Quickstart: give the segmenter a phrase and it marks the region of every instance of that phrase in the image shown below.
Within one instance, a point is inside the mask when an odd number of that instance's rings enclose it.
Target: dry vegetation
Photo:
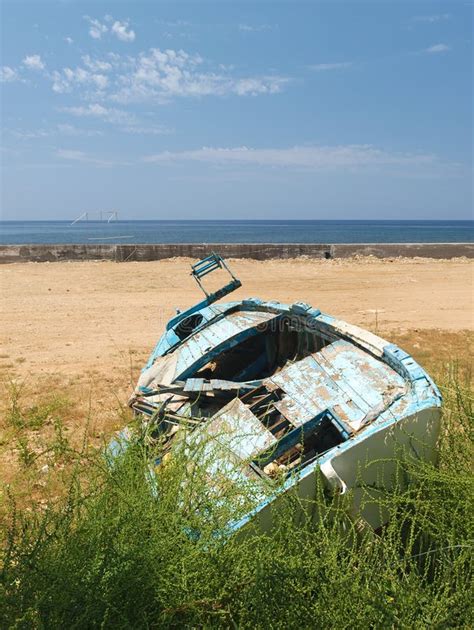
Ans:
[[[156,305],[163,299],[163,319],[171,314],[171,305],[194,302],[197,292],[184,280],[185,290],[177,298],[187,263],[169,261],[158,268],[137,265],[109,267],[110,274],[96,275],[101,264],[11,266],[2,290],[11,292],[10,279],[18,283],[15,294],[6,293],[2,314],[6,344],[0,359],[0,478],[0,518],[4,524],[3,564],[0,574],[0,626],[24,628],[67,627],[269,627],[301,627],[310,617],[318,627],[471,627],[474,615],[468,594],[472,578],[472,430],[472,296],[472,267],[468,262],[439,263],[362,261],[324,266],[307,261],[258,265],[257,269],[246,261],[233,264],[245,281],[246,293],[289,301],[305,300],[378,333],[407,350],[438,380],[446,400],[439,468],[412,469],[417,489],[387,497],[394,518],[385,535],[376,541],[364,539],[352,548],[327,521],[311,528],[291,521],[292,502],[282,508],[282,518],[272,537],[255,536],[252,542],[230,544],[215,550],[211,532],[204,533],[199,544],[182,534],[190,527],[189,516],[178,507],[178,493],[162,487],[162,502],[151,500],[138,452],[113,473],[104,467],[99,452],[113,432],[131,420],[126,401],[142,365],[163,324],[156,316]],[[137,271],[156,274],[154,288],[137,283]],[[407,308],[424,311],[416,326],[407,322]],[[177,470],[166,482],[171,489],[178,487],[184,471]],[[396,284],[405,301],[388,302]],[[27,310],[22,295],[29,290],[33,307]],[[274,280],[276,270],[282,283],[279,296]],[[321,510],[332,508],[316,494]],[[365,309],[354,309],[363,297]],[[65,293],[77,294],[68,304]],[[460,297],[459,286],[469,289]],[[94,304],[87,307],[86,294]]]
[[[400,462],[399,479],[411,479],[407,489],[403,483],[379,499],[391,517],[381,535],[357,534],[343,514],[344,505],[334,503],[316,484],[313,500],[302,504],[294,494],[286,495],[274,512],[274,529],[267,534],[249,529],[253,536],[224,538],[220,534],[228,520],[237,517],[246,501],[238,489],[227,488],[224,503],[210,502],[205,481],[195,474],[190,487],[187,465],[177,457],[159,472],[151,488],[147,463],[148,453],[138,444],[112,467],[107,465],[100,450],[93,447],[103,438],[94,426],[95,414],[87,399],[64,398],[51,383],[47,392],[25,397],[10,383],[3,425],[8,442],[15,439],[15,469],[10,483],[2,486],[0,594],[0,626],[19,628],[161,627],[324,628],[408,627],[471,628],[474,616],[471,598],[474,488],[472,474],[473,448],[473,391],[460,375],[468,376],[469,368],[464,360],[453,364],[442,359],[444,371],[436,376],[446,399],[437,466]],[[128,421],[120,405],[109,419],[111,426]],[[195,512],[194,504],[206,505],[205,512]],[[319,517],[315,522],[309,518],[316,510]]]

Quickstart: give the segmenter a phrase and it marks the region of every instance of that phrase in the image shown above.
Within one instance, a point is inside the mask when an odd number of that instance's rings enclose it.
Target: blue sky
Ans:
[[[120,218],[136,219],[467,219],[472,214],[472,4],[461,2],[381,2],[78,2],[2,2],[2,219],[70,219],[87,210],[118,209]]]

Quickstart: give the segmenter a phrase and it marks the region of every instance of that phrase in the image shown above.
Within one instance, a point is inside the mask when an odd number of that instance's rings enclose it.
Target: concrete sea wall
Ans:
[[[359,255],[363,256],[372,255],[379,258],[406,257],[422,257],[440,259],[463,257],[474,258],[474,243],[401,243],[331,244],[299,244],[295,243],[281,244],[199,243],[201,244],[46,244],[0,245],[0,263],[29,262],[43,262],[95,260],[109,260],[118,262],[135,261],[151,261],[177,257],[202,258],[211,251],[216,251],[226,258],[246,258],[259,260],[296,258],[302,256],[310,258],[347,258]]]

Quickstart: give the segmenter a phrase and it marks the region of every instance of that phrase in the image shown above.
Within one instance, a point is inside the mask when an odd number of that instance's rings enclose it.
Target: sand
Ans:
[[[151,350],[176,307],[184,308],[201,299],[202,294],[189,274],[191,261],[186,258],[162,261],[141,263],[85,262],[35,263],[4,265],[0,267],[2,351],[0,357],[0,369],[13,369],[16,375],[34,376],[43,373],[112,375],[128,369],[131,359],[140,362]],[[454,332],[473,329],[473,261],[461,259],[446,261],[422,259],[349,260],[230,261],[231,267],[242,281],[243,287],[233,294],[236,299],[253,296],[289,303],[302,300],[330,314],[384,335],[392,331],[424,330],[429,329]]]

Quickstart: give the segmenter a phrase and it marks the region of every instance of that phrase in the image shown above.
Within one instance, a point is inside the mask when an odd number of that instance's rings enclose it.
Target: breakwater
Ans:
[[[210,243],[186,244],[45,244],[0,245],[0,263],[76,261],[91,260],[107,260],[119,262],[160,260],[178,257],[186,257],[197,259],[204,257],[211,251],[216,251],[226,258],[245,258],[258,260],[275,259],[289,259],[304,256],[309,258],[330,259],[372,255],[378,258],[415,257],[446,259],[461,257],[474,258],[474,243],[367,243],[345,244],[306,244],[290,243],[286,244]]]

